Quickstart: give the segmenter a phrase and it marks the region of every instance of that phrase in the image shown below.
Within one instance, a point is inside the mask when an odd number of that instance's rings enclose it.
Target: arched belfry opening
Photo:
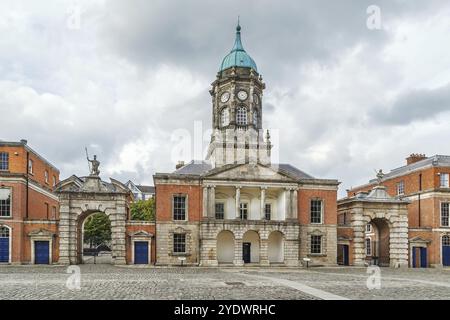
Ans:
[[[85,262],[83,255],[85,249],[85,245],[83,237],[86,225],[94,215],[101,215],[107,218],[111,226],[111,239],[103,243],[106,252],[109,248],[111,253],[110,262],[113,264],[126,264],[126,222],[128,215],[131,197],[129,189],[117,180],[111,179],[111,182],[104,182],[98,175],[98,166],[96,171],[92,171],[90,176],[82,177],[73,176],[59,183],[56,190],[60,200],[59,248],[59,264],[79,264]],[[92,245],[96,242],[94,237]],[[103,245],[100,243],[95,243],[95,245]]]

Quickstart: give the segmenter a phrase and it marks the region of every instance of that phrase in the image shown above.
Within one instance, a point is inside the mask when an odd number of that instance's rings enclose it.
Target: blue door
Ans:
[[[450,245],[443,245],[442,248],[442,257],[443,265],[446,266],[450,266]]]
[[[9,261],[9,237],[3,237],[1,238],[0,239],[0,262],[4,262],[8,263]]]
[[[134,263],[137,264],[148,264],[149,262],[148,249],[148,242],[144,241],[137,241],[135,242],[134,243]]]
[[[35,246],[35,264],[49,264],[49,241],[36,241],[34,242]]]
[[[421,247],[420,250],[420,267],[423,268],[427,268],[427,248]]]

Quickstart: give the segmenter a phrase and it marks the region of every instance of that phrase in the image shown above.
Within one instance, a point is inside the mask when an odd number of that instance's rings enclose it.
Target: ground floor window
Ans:
[[[372,239],[368,238],[366,240],[366,255],[369,256],[372,254],[371,245],[371,240]]]
[[[316,235],[312,235],[311,238],[311,253],[314,254],[320,254],[322,251],[322,236]]]
[[[174,234],[173,237],[173,252],[176,253],[185,253],[186,251],[186,235],[184,234]]]

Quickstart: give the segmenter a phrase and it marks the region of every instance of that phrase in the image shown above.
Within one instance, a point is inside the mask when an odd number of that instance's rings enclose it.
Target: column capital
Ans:
[[[269,188],[266,186],[261,186],[260,189],[262,190],[266,190]]]

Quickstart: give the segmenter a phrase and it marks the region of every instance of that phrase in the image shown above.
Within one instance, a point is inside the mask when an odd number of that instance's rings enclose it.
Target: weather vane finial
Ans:
[[[241,27],[240,26],[240,15],[238,15],[238,19],[237,28],[236,26],[237,31],[240,31]]]

